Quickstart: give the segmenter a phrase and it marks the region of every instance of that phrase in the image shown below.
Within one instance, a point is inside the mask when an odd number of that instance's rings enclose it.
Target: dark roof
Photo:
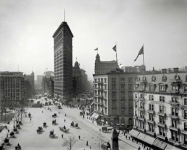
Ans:
[[[66,26],[70,32],[70,33],[72,36],[73,37],[74,37],[71,31],[71,30],[68,25],[67,22],[62,22],[58,28],[55,32],[52,37],[54,38],[54,37],[59,31],[63,26]]]

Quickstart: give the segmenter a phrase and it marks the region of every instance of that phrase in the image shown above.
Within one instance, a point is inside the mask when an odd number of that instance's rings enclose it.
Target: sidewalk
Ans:
[[[128,140],[129,136],[131,135],[127,134],[126,134],[128,137],[126,140],[126,136],[125,138],[124,134],[119,134],[119,141],[122,141],[137,149],[138,149],[140,146],[142,150],[144,148],[140,145],[136,143],[131,141],[132,140]],[[94,123],[92,123],[92,122],[89,118],[88,120],[86,114],[84,120],[88,121],[90,124],[94,125],[97,129],[98,131],[101,127],[102,126],[98,126],[94,120]]]

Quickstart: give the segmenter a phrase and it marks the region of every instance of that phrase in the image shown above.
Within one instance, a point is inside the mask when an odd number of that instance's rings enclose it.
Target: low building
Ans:
[[[136,76],[137,78],[137,73],[126,73],[119,69],[115,70],[105,74],[95,74],[93,75],[94,79],[94,111],[93,116],[96,120],[99,116],[100,118],[100,122],[104,123],[111,125],[117,125],[124,126],[128,127],[133,125],[133,89],[135,81]]]
[[[133,129],[130,133],[136,138],[142,141],[150,146],[152,146],[156,149],[164,149],[168,146],[169,148],[172,145],[183,149],[187,149],[187,88],[187,72],[183,71],[179,71],[178,67],[173,69],[163,69],[160,71],[153,70],[153,71],[143,73],[138,75],[134,89],[133,95],[134,103],[134,125]]]
[[[2,108],[9,107],[19,107],[24,105],[25,101],[25,91],[24,80],[24,76],[22,72],[11,72],[5,71],[7,72],[0,72],[0,98],[1,106]]]

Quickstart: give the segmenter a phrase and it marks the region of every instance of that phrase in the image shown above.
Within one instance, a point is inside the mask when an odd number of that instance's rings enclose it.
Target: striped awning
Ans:
[[[132,136],[135,137],[137,137],[140,132],[137,131],[133,129],[128,133]]]
[[[145,139],[144,137],[144,142],[148,143],[148,144],[152,145],[155,140],[156,139],[150,136],[146,135]]]
[[[169,144],[166,145],[168,146],[164,149],[167,150],[175,150],[175,147]]]
[[[165,149],[167,145],[168,144],[164,142],[159,140],[160,139],[156,139],[153,143],[153,145],[162,149]]]
[[[147,136],[143,133],[141,133],[135,138],[137,138],[141,140],[142,140]]]

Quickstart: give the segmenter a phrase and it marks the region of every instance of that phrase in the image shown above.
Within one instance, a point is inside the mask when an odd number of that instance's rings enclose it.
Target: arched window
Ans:
[[[156,81],[156,77],[154,76],[152,76],[152,82],[155,82]]]
[[[164,74],[162,77],[162,82],[166,82],[167,80],[167,78]]]
[[[175,79],[178,80],[180,80],[180,76],[179,75],[175,75]]]

